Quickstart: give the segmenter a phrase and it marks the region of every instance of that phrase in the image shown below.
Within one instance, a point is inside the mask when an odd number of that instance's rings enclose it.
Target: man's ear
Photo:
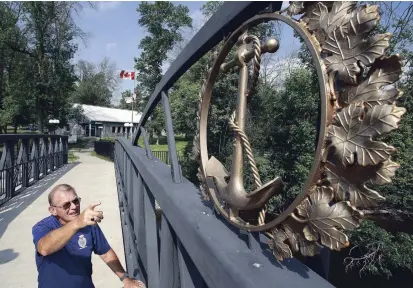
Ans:
[[[57,214],[56,209],[53,207],[49,206],[49,211],[52,215],[56,216]]]

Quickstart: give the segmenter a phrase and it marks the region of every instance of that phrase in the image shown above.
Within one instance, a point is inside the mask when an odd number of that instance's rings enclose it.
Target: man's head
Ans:
[[[65,224],[76,218],[80,213],[80,199],[77,195],[75,189],[71,186],[67,184],[59,184],[52,189],[49,194],[48,198],[50,207],[49,208],[50,213],[55,216],[58,217],[61,223]]]

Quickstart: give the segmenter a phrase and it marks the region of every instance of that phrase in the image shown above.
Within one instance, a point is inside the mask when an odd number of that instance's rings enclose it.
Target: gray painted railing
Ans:
[[[145,282],[150,288],[167,287],[235,287],[239,288],[246,287],[315,287],[319,288],[334,287],[296,259],[291,259],[282,263],[277,262],[268,249],[265,239],[262,235],[257,244],[254,237],[230,228],[214,214],[212,209],[204,203],[194,185],[180,175],[179,168],[175,176],[171,175],[171,167],[160,161],[154,161],[143,148],[132,146],[129,140],[118,138],[115,144],[115,166],[126,262],[128,273],[132,276]],[[262,249],[249,249],[258,244]],[[155,199],[162,210],[156,209]]]
[[[225,2],[222,7],[200,30],[172,64],[156,87],[146,106],[137,130],[132,141],[122,138],[117,138],[115,144],[115,167],[126,263],[128,274],[143,281],[151,288],[168,287],[209,287],[213,288],[226,287],[275,287],[279,288],[294,287],[314,287],[321,288],[333,286],[313,271],[296,259],[289,259],[279,264],[268,248],[267,239],[261,234],[244,232],[236,229],[220,218],[208,204],[203,202],[198,189],[190,182],[182,176],[178,158],[167,91],[185,71],[239,25],[257,13],[280,10],[282,2],[250,2]],[[170,166],[155,158],[148,141],[144,127],[153,110],[160,102],[163,108],[168,146]],[[139,136],[143,138],[145,149],[137,146]]]
[[[169,153],[169,151],[152,151],[153,156],[157,158],[163,162],[169,165],[170,165],[171,161],[169,160],[171,159]],[[177,151],[178,158],[178,162],[181,158],[182,160],[182,153],[181,151]]]
[[[5,135],[0,135],[0,145],[2,146],[0,154],[0,204],[2,204],[35,182],[67,163],[68,157],[68,137],[59,135],[21,134],[7,134]]]

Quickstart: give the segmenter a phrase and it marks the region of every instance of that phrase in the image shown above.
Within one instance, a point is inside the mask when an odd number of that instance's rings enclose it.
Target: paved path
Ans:
[[[76,153],[80,157],[77,165],[67,166],[66,170],[71,169],[59,179],[58,178],[64,171],[58,171],[35,184],[29,189],[13,199],[0,208],[0,287],[15,288],[26,288],[37,287],[37,272],[35,262],[34,245],[32,241],[31,227],[39,220],[49,215],[47,210],[48,206],[47,194],[55,184],[66,183],[73,185],[82,199],[81,210],[87,205],[97,200],[102,202],[101,209],[104,213],[105,218],[100,225],[109,243],[118,255],[124,266],[124,253],[118,206],[118,201],[113,163],[96,158],[87,153]],[[96,288],[104,288],[123,287],[119,280],[99,257],[93,254],[92,258],[93,268],[93,278]],[[12,216],[8,215],[14,211],[19,211]],[[43,189],[46,185],[51,187]],[[27,203],[22,202],[25,198]]]

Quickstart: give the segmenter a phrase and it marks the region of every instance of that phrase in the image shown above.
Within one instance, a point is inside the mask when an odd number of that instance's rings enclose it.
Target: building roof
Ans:
[[[74,104],[74,107],[81,106],[83,110],[83,114],[89,121],[108,122],[131,123],[132,117],[132,111],[130,110],[112,108],[80,104]],[[142,114],[135,111],[133,113],[133,123],[139,123]]]

